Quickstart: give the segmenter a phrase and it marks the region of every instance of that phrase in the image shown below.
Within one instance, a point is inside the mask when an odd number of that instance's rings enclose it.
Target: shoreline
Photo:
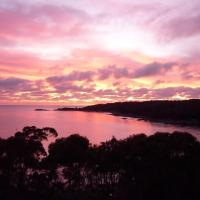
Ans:
[[[153,123],[159,123],[171,125],[175,125],[183,127],[188,127],[200,129],[200,122],[197,120],[177,120],[163,119],[159,119],[147,117],[139,115],[129,114],[128,113],[112,112],[104,111],[86,110],[79,108],[60,108],[53,111],[61,111],[65,112],[70,111],[75,112],[79,111],[80,112],[91,112],[102,113],[106,113],[110,115],[117,116],[119,116],[123,118],[127,118],[127,117],[136,119],[146,121]]]
[[[150,122],[176,125],[184,127],[191,127],[200,128],[200,99],[191,99],[189,100],[170,100],[161,100],[147,101],[139,102],[135,101],[129,102],[118,102],[92,105],[83,107],[65,107],[54,109],[57,111],[77,111],[92,112],[96,112],[109,113],[116,116],[136,118],[140,120],[148,121]]]
[[[183,127],[188,127],[200,129],[200,122],[199,122],[196,120],[189,120],[191,121],[185,120],[177,120],[161,119],[151,118],[149,117],[139,116],[131,114],[120,113],[114,112],[110,112],[111,115],[116,116],[125,117],[134,118],[139,120],[148,121],[152,123],[159,123],[173,125],[177,125]],[[91,112],[90,110],[89,112]]]

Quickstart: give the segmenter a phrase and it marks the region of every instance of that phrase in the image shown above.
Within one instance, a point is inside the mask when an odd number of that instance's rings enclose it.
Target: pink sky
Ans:
[[[0,11],[0,104],[55,104],[78,105],[118,101],[162,99],[179,99],[200,98],[200,0],[191,1],[185,0],[107,0],[25,0],[1,0]]]

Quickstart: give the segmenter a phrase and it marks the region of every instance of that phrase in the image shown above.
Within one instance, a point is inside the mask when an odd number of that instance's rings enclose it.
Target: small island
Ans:
[[[46,109],[43,109],[37,108],[39,109],[35,109],[35,111],[50,111]]]

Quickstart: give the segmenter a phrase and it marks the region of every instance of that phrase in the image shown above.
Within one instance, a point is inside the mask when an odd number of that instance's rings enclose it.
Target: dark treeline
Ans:
[[[99,145],[91,145],[88,139],[77,134],[64,138],[57,139],[49,145],[47,154],[42,144],[50,137],[57,137],[57,132],[52,128],[47,128],[25,127],[22,132],[18,132],[13,136],[6,139],[0,139],[0,199],[5,200],[11,200],[15,199],[26,200],[90,200],[145,200],[149,199],[156,200],[200,200],[200,143],[193,136],[188,133],[175,132],[171,134],[167,133],[156,133],[150,137],[143,134],[138,135],[134,135],[122,140],[117,140],[113,137],[110,141],[104,142]]]
[[[175,123],[181,123],[187,125],[195,125],[200,126],[200,100],[198,99],[193,99],[189,100],[175,101],[157,100],[153,101],[133,102],[120,102],[94,105],[81,108],[61,108],[57,110],[64,111],[68,111],[72,110],[85,111],[106,112],[110,112],[114,114],[120,115],[137,117],[145,119],[154,120],[156,120]]]

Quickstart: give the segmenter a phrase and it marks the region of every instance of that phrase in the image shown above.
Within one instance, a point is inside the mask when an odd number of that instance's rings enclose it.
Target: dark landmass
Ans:
[[[44,109],[35,109],[35,111],[48,111],[50,110]]]
[[[108,112],[114,114],[112,115],[117,115],[127,117],[132,117],[158,122],[168,123],[173,124],[177,124],[189,126],[200,126],[200,99],[190,99],[192,100],[172,101],[164,101],[158,100],[154,101],[134,102],[121,102],[104,104],[100,104],[79,108],[71,109],[71,111],[77,111],[98,112]],[[68,108],[60,108],[59,111],[68,111]]]
[[[188,133],[179,132],[169,133],[159,133],[149,136],[143,134],[131,136],[122,140],[118,140],[114,137],[110,140],[97,145],[91,144],[88,139],[77,134],[71,135],[65,138],[60,138],[56,140],[48,146],[48,154],[45,150],[43,143],[50,137],[57,137],[57,133],[55,129],[47,127],[42,128],[26,127],[20,132],[15,133],[15,135],[6,139],[0,139],[0,199],[5,200],[11,200],[15,199],[26,200],[122,200],[200,200],[200,142],[194,137]]]
[[[80,111],[82,109],[80,108],[73,108],[69,107],[65,107],[63,108],[59,108],[54,111]]]

